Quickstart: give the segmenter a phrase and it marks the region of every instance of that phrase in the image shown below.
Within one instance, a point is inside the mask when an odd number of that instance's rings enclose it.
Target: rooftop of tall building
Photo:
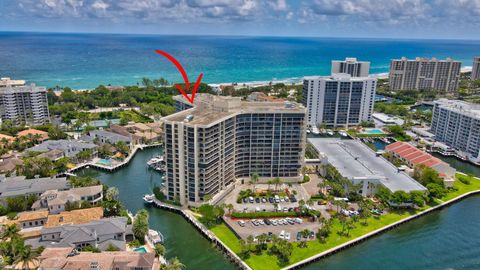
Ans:
[[[479,118],[480,116],[480,104],[470,103],[465,101],[459,100],[453,100],[445,99],[441,98],[443,99],[439,99],[434,102],[435,103],[442,107],[447,109],[474,117]]]
[[[376,78],[372,77],[356,77],[349,75],[351,74],[343,73],[335,73],[328,76],[306,76],[302,79],[307,80],[316,80],[335,81],[354,81],[377,80]]]
[[[430,58],[422,57],[417,57],[413,59],[409,59],[406,57],[402,57],[399,59],[392,59],[392,61],[421,61],[444,62],[459,62],[461,61],[457,61],[449,57],[448,57],[444,59],[438,59],[434,57]]]
[[[241,113],[305,113],[306,109],[300,104],[286,101],[285,103],[262,101],[263,102],[243,101],[240,97],[222,96],[218,96],[210,94],[205,94],[201,93],[196,95],[194,103],[194,108],[179,112],[161,119],[165,121],[184,122],[193,125],[206,125],[213,124],[225,118]],[[189,101],[184,97],[179,95],[174,97],[175,100],[189,104]]]
[[[13,86],[22,86],[26,84],[25,80],[12,80],[11,78],[7,77],[4,77],[0,78],[0,87]]]
[[[47,91],[46,87],[41,86],[37,86],[33,83],[29,85],[15,85],[11,84],[1,85],[1,82],[0,85],[0,93],[28,93],[41,92],[45,92]]]

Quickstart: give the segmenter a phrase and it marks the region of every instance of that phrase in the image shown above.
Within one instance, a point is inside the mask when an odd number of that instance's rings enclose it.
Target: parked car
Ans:
[[[285,196],[284,198],[285,202],[289,202],[289,200],[288,196]]]
[[[309,236],[310,239],[313,239],[315,235],[316,234],[312,231],[310,231]]]
[[[242,202],[243,200],[243,203],[248,203],[248,199],[247,198],[243,198]]]
[[[277,226],[278,224],[277,220],[272,220],[272,224],[273,226]]]
[[[249,202],[252,203],[254,202],[254,198],[250,196],[249,198]]]
[[[294,203],[298,201],[297,200],[293,195],[290,199],[290,201]]]
[[[268,236],[267,241],[271,241],[273,237],[273,233],[272,232],[268,232]]]
[[[280,240],[281,239],[284,239],[285,235],[285,231],[283,230],[282,230],[279,235]]]
[[[288,223],[292,225],[296,223],[295,222],[293,219],[290,219],[289,218]]]
[[[265,219],[264,222],[266,225],[271,225],[271,221],[267,219]]]
[[[256,197],[258,198],[255,198],[255,202],[258,203],[260,203],[260,198]]]
[[[261,211],[260,207],[256,207],[255,212],[260,212]]]
[[[246,221],[241,220],[237,222],[239,223],[238,224],[242,227],[244,227],[246,223],[244,222]]]
[[[262,220],[260,220],[258,221],[260,225],[265,225],[265,222]]]
[[[283,212],[288,212],[288,208],[286,207],[284,207],[283,210]]]
[[[302,236],[302,233],[301,232],[297,232],[296,239],[298,241],[300,241]]]
[[[300,218],[295,218],[295,222],[299,224],[302,224],[303,222],[304,221]]]
[[[262,198],[261,201],[262,203],[266,203],[267,201],[267,199],[266,198]]]
[[[285,241],[286,240],[290,240],[291,236],[290,232],[286,232],[284,236]]]
[[[270,197],[269,196],[268,200],[270,203],[274,203],[275,202],[274,198]]]

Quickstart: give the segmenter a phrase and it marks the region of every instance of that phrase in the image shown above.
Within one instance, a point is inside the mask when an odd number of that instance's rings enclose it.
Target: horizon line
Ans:
[[[69,34],[88,35],[116,35],[120,36],[124,35],[143,36],[173,36],[196,37],[235,37],[244,38],[248,37],[253,38],[257,37],[276,38],[315,38],[324,39],[328,38],[337,39],[353,39],[376,40],[401,40],[444,41],[480,41],[480,39],[451,38],[429,38],[407,37],[373,37],[351,36],[335,36],[297,35],[246,35],[224,34],[180,34],[158,33],[143,33],[121,32],[91,32],[81,31],[77,32],[65,31],[33,31],[1,30],[0,28],[0,33],[8,33],[31,34],[52,34],[65,35]]]

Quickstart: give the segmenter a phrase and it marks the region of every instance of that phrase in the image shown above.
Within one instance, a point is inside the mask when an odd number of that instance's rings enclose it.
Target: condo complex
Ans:
[[[284,178],[299,179],[303,161],[305,140],[305,121],[306,109],[299,104],[290,102],[281,103],[275,102],[247,102],[235,97],[216,96],[208,94],[198,94],[193,108],[184,110],[163,118],[165,134],[165,157],[167,168],[165,183],[166,189],[166,195],[169,200],[177,200],[182,204],[198,204],[202,202],[205,195],[213,196],[226,189],[228,185],[233,183],[239,178],[247,178],[256,173],[261,178],[280,177]],[[184,109],[189,107],[187,100],[180,95],[173,98],[177,104],[177,108]]]

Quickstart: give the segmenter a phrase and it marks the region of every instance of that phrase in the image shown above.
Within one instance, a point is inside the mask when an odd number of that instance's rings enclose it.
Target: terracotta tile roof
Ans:
[[[59,226],[67,224],[85,224],[95,220],[100,220],[103,216],[103,207],[93,207],[95,208],[81,209],[70,211],[65,211],[58,214],[53,215],[49,215],[45,227],[52,227]]]
[[[49,138],[48,134],[47,132],[35,129],[26,129],[28,130],[24,130],[17,133],[17,137],[21,137],[25,136],[25,137],[29,135],[29,134],[34,135],[38,134],[38,135],[42,136],[40,138],[40,140],[45,140]]]
[[[20,223],[21,222],[27,221],[36,220],[44,218],[47,218],[49,213],[47,210],[41,210],[37,211],[34,211],[22,212],[18,214],[18,218],[16,221]]]
[[[408,143],[404,142],[396,142],[387,146],[385,150],[393,152],[397,154],[414,165],[422,164],[428,167],[431,167],[444,162],[437,158],[436,158],[429,154],[419,149]]]
[[[14,137],[8,135],[2,134],[0,134],[0,140],[3,138],[5,138],[9,141],[13,141],[14,139]]]

